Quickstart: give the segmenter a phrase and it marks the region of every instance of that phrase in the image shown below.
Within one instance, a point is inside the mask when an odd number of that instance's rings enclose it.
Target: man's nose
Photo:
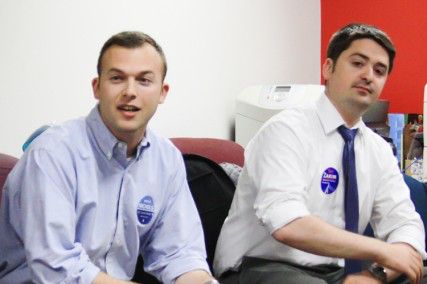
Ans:
[[[363,79],[368,83],[370,83],[373,79],[374,75],[374,71],[372,67],[368,65],[364,68],[364,69],[362,73],[362,79]]]
[[[135,80],[131,79],[128,79],[123,93],[125,96],[133,98],[136,97],[137,92],[136,91],[136,84]]]

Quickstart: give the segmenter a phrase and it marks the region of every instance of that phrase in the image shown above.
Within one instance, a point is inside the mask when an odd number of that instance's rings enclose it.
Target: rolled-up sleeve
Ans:
[[[292,121],[285,123],[281,121],[276,121],[263,128],[253,141],[249,145],[245,154],[245,158],[248,175],[258,191],[254,204],[255,214],[260,221],[268,230],[271,233],[296,219],[310,214],[306,204],[306,192],[307,185],[304,176],[304,171],[308,168],[305,146],[303,142],[303,133],[291,127]],[[292,120],[295,117],[290,116]]]
[[[427,257],[425,250],[425,233],[423,224],[419,215],[415,210],[414,204],[411,200],[409,190],[405,183],[402,175],[398,169],[397,162],[391,154],[389,155],[384,155],[384,160],[381,179],[378,180],[378,189],[376,192],[372,217],[371,222],[372,226],[377,237],[390,243],[401,242],[408,243],[421,253],[424,259]]]
[[[100,270],[91,261],[82,246],[76,240],[75,190],[73,190],[75,171],[72,167],[72,162],[64,162],[67,158],[62,156],[60,160],[44,149],[33,149],[23,157],[18,166],[24,168],[16,172],[21,176],[13,176],[7,185],[11,207],[11,223],[24,244],[27,262],[36,283],[91,283]]]
[[[160,222],[156,225],[155,230],[143,252],[145,270],[154,274],[165,284],[174,283],[176,278],[187,272],[195,270],[203,270],[210,272],[206,259],[204,236],[200,219],[187,183],[184,165],[181,155],[176,157],[176,163],[170,166],[176,168],[175,176],[170,179],[169,186],[169,191],[171,194],[168,198],[167,205],[159,217]]]

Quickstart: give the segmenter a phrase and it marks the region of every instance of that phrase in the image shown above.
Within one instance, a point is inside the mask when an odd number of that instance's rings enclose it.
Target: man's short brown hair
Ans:
[[[352,42],[358,39],[363,39],[365,38],[373,40],[385,49],[388,55],[389,59],[389,66],[388,73],[390,73],[393,67],[393,63],[396,53],[395,48],[391,40],[387,34],[374,26],[369,25],[365,24],[356,23],[352,23],[345,26],[335,33],[331,38],[327,51],[327,58],[332,59],[334,68],[338,58],[342,52],[349,48]]]
[[[167,64],[166,59],[164,53],[162,49],[153,38],[146,34],[142,32],[136,31],[125,31],[114,35],[107,40],[104,44],[100,52],[98,59],[97,66],[97,72],[100,77],[102,70],[102,59],[105,53],[110,47],[114,46],[118,46],[132,49],[133,48],[137,48],[143,46],[144,44],[148,44],[154,47],[159,54],[163,62],[163,72],[162,76],[163,81],[167,72]]]

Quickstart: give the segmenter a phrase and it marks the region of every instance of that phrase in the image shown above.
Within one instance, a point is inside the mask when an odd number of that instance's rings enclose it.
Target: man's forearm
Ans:
[[[126,280],[121,280],[114,278],[103,272],[99,272],[95,279],[92,282],[92,284],[124,284],[134,283],[136,282],[124,281]]]
[[[177,278],[176,283],[177,284],[186,284],[190,283],[193,284],[203,284],[209,281],[214,279],[210,274],[205,271],[201,270],[195,270],[183,274]]]
[[[277,240],[292,247],[311,253],[323,256],[354,259],[369,260],[375,262],[384,267],[394,270],[396,274],[403,273],[409,278],[412,283],[417,283],[423,277],[423,262],[421,254],[410,245],[405,243],[394,243],[390,244],[374,238],[371,238],[346,231],[335,227],[314,216],[306,216],[295,220],[274,232],[273,237]]]
[[[273,237],[277,240],[292,247],[314,254],[330,257],[363,259],[375,261],[375,257],[383,252],[381,251],[386,249],[387,244],[379,240],[352,233],[338,228],[327,223],[319,218],[312,216],[306,216],[296,220],[277,230],[273,233]]]
[[[203,284],[210,280],[216,279],[210,275],[210,274],[205,271],[201,270],[194,270],[196,271],[191,271],[183,274],[177,278],[176,283],[177,284],[186,284],[190,283],[195,284]],[[129,281],[121,280],[114,278],[103,272],[100,272],[96,277],[92,283],[93,284],[125,284],[136,283]]]

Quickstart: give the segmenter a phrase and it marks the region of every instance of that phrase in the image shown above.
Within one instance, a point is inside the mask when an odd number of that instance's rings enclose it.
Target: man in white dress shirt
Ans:
[[[322,71],[326,86],[325,93],[316,102],[287,108],[267,122],[249,144],[245,152],[245,165],[240,178],[229,214],[223,226],[217,246],[214,267],[216,274],[221,277],[223,283],[343,283],[382,283],[392,281],[421,283],[424,273],[423,260],[426,256],[423,224],[410,199],[409,191],[398,168],[397,161],[386,141],[366,127],[360,117],[376,102],[392,69],[395,50],[390,38],[382,31],[375,27],[362,24],[351,24],[344,27],[332,36]],[[361,235],[370,222],[377,238],[372,238]],[[349,148],[343,138],[341,127],[353,135]],[[352,187],[351,192],[357,194],[344,203],[346,196],[350,196],[347,186]],[[361,261],[368,261],[374,263],[368,268],[362,268]],[[354,222],[354,230],[346,229],[349,222]],[[353,154],[352,162],[345,157],[345,153]],[[355,210],[350,214],[344,214],[352,205]],[[347,173],[352,170],[355,175],[351,178]],[[345,169],[343,164],[353,163]]]

